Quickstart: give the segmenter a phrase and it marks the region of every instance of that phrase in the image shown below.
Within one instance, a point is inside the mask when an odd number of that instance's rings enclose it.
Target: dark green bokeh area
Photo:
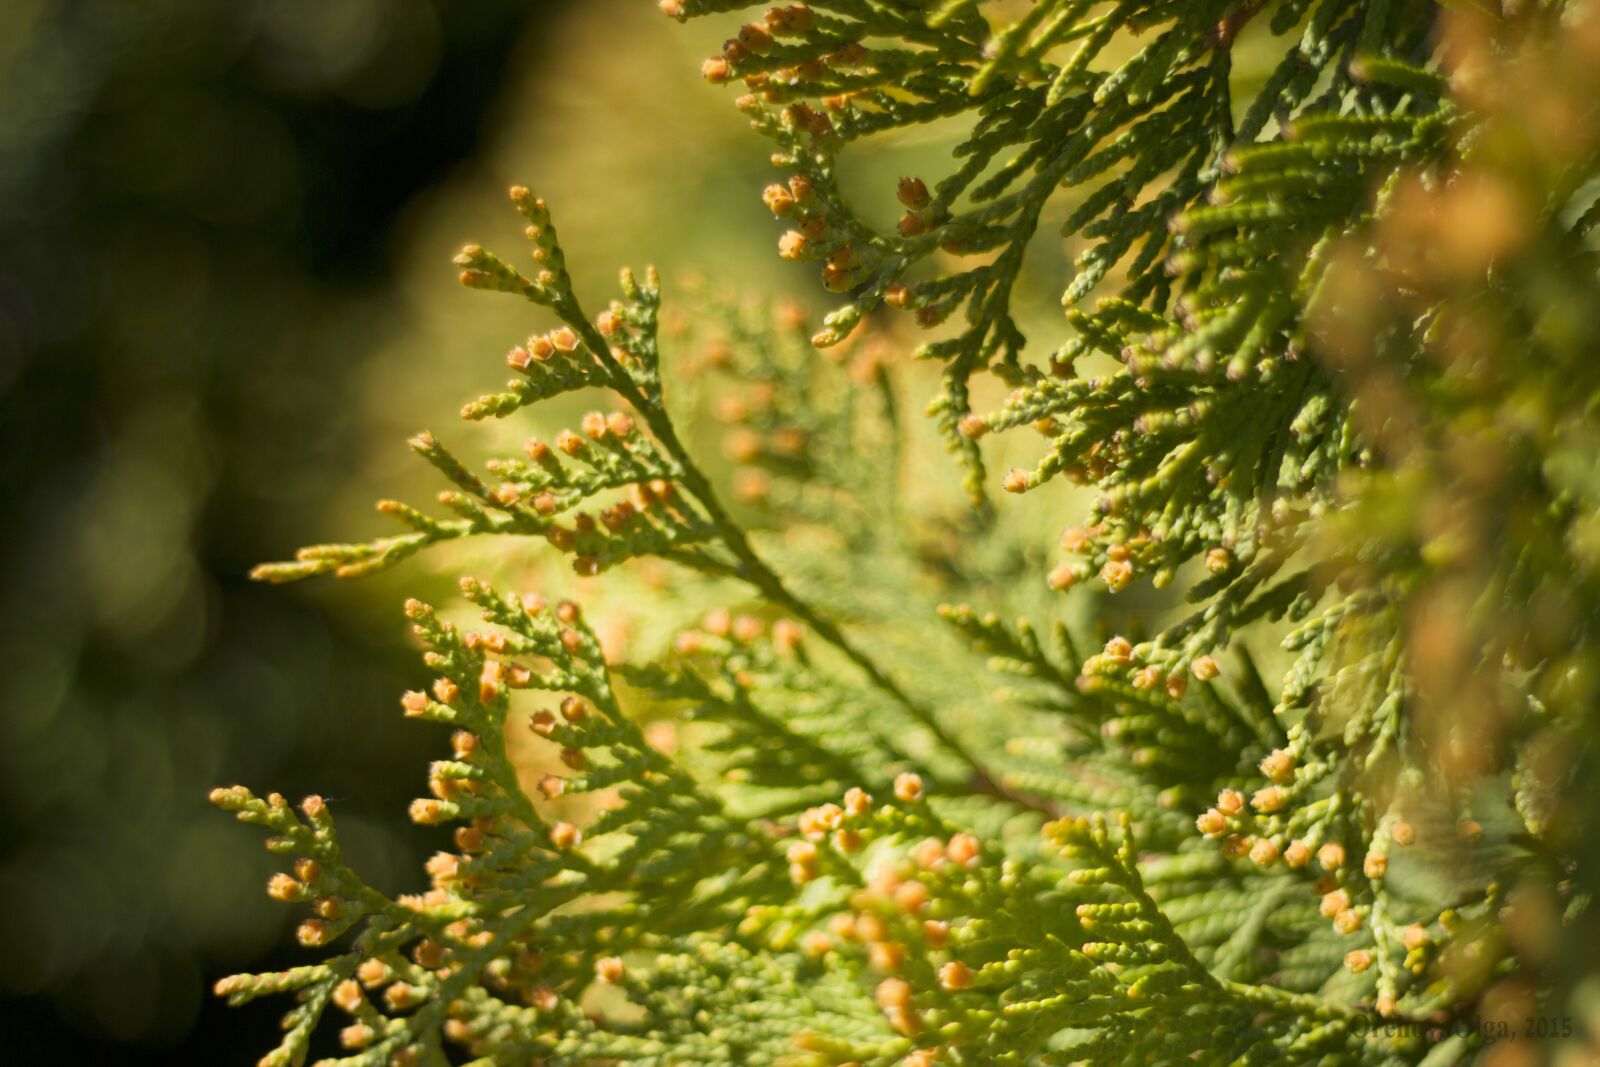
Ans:
[[[343,417],[354,376],[391,328],[372,308],[390,270],[388,237],[402,204],[472,155],[515,45],[549,7],[532,0],[104,0],[9,0],[0,6],[0,523],[4,538],[0,655],[7,668],[0,725],[0,987],[5,1063],[254,1063],[276,1021],[273,1008],[231,1012],[206,995],[216,975],[293,959],[286,910],[262,905],[270,856],[204,802],[209,786],[240,780],[341,798],[347,836],[369,870],[402,882],[424,850],[394,816],[411,794],[434,737],[393,727],[395,694],[414,663],[400,624],[369,633],[323,608],[327,595],[254,588],[243,577],[251,563],[283,554],[339,485],[357,421]]]

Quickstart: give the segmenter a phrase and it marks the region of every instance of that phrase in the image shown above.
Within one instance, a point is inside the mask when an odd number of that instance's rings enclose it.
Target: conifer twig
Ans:
[[[993,776],[966,744],[940,724],[931,709],[910,695],[831,619],[789,589],[778,574],[759,556],[739,525],[729,515],[712,486],[678,436],[658,391],[654,397],[642,391],[611,353],[611,347],[585,313],[574,294],[567,288],[554,301],[551,308],[580,335],[604,370],[610,386],[637,411],[670,457],[679,465],[681,482],[702,506],[740,566],[733,574],[756,588],[773,603],[800,620],[857,666],[872,684],[894,700],[938,740],[941,745],[969,767],[974,781],[965,784],[970,788],[1002,798],[1023,808],[1051,816],[1059,814],[1050,804],[1009,789]]]

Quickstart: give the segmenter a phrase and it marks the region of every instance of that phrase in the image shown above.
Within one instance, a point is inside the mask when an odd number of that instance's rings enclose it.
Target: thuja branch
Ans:
[[[456,258],[468,287],[516,294],[551,309],[565,326],[513,348],[506,362],[524,376],[510,383],[507,392],[485,396],[463,408],[464,418],[502,417],[543,399],[584,388],[608,389],[628,404],[645,423],[642,434],[628,415],[592,413],[583,420],[582,434],[563,430],[552,447],[533,438],[526,448],[530,461],[494,461],[488,468],[505,481],[493,487],[470,470],[429,433],[416,436],[411,446],[458,487],[439,498],[462,518],[443,522],[403,504],[386,500],[379,509],[413,528],[410,534],[358,544],[320,545],[301,550],[294,562],[263,565],[254,574],[265,581],[287,581],[325,572],[350,578],[381,570],[439,541],[484,534],[542,535],[559,550],[574,552],[574,569],[587,576],[629,558],[651,554],[709,575],[738,578],[835,648],[970,770],[971,780],[959,784],[1049,815],[1054,809],[1006,787],[965,743],[942,724],[930,708],[910,695],[830,617],[794,592],[758,554],[680,438],[663,398],[657,325],[659,281],[652,269],[642,280],[622,272],[623,298],[592,319],[576,295],[547,205],[521,186],[511,189],[512,201],[528,223],[526,232],[538,270],[531,279],[479,246],[469,246]],[[579,511],[571,529],[561,524],[562,513],[600,493],[630,487],[637,497],[601,511],[599,522]]]
[[[969,767],[975,781],[965,784],[1040,813],[1055,814],[1052,806],[1006,788],[984,766],[975,752],[940,723],[930,708],[910,695],[829,617],[790,590],[779,575],[757,553],[740,525],[730,516],[711,483],[682,442],[665,404],[661,388],[644,389],[619,361],[611,343],[584,310],[569,283],[554,292],[548,306],[575,331],[594,354],[610,387],[637,411],[678,470],[679,483],[700,503],[723,543],[739,562],[732,574],[751,585],[776,606],[797,618],[857,666],[872,684],[896,701],[947,750]],[[512,189],[512,198],[520,205],[538,205],[532,209],[547,221],[546,209],[523,186]]]

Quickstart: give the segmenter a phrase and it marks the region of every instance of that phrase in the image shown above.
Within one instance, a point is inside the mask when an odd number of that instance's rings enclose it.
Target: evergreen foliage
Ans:
[[[223,789],[213,797],[295,861],[268,891],[312,906],[299,940],[334,952],[323,963],[220,983],[234,1001],[293,992],[286,1040],[263,1063],[302,1063],[330,1004],[346,1017],[343,1064],[443,1064],[451,1047],[487,1063],[1053,1064],[1357,1064],[1586,1062],[1596,1054],[1593,759],[1600,681],[1600,504],[1595,223],[1600,222],[1600,15],[1589,4],[1447,11],[1404,0],[942,3],[821,0],[768,10],[704,65],[706,78],[748,87],[740,103],[792,177],[766,191],[788,258],[821,261],[825,287],[848,295],[810,344],[843,353],[848,375],[809,352],[801,315],[707,305],[692,318],[716,335],[696,365],[676,357],[657,278],[623,273],[620,297],[595,316],[578,302],[547,207],[524,188],[511,191],[532,247],[530,273],[474,245],[458,258],[465,285],[525,297],[559,322],[510,351],[511,384],[464,407],[466,419],[506,418],[570,391],[606,392],[623,406],[476,471],[426,433],[412,447],[446,477],[448,519],[385,501],[406,534],[310,548],[258,577],[360,576],[446,541],[494,533],[543,538],[582,576],[675,564],[666,599],[712,609],[652,658],[610,652],[578,605],[461,582],[488,629],[465,629],[417,601],[406,608],[436,681],[403,697],[404,712],[455,731],[411,818],[456,829],[423,894],[389,898],[344,863],[327,803]],[[999,480],[1014,494],[1064,479],[1093,489],[1053,569],[1004,502],[954,521],[964,540],[952,549],[899,490],[903,426],[880,304],[942,331],[917,354],[943,368],[931,412],[981,495],[983,438],[1030,425],[1046,439],[1039,462]],[[836,164],[854,141],[936,119],[968,124],[948,177],[900,183],[901,222],[880,233],[846,201]],[[1011,293],[1056,198],[1085,250],[1065,291],[1065,342],[1043,359],[1026,348]],[[735,493],[761,519],[742,524],[686,444],[674,388],[733,385]],[[1119,636],[1108,597],[1146,579],[1193,604]],[[1281,55],[1253,95],[1237,100],[1232,55],[1247,47]],[[1041,625],[938,599],[1032,600]],[[1014,389],[996,412],[973,411],[973,383],[988,370]],[[679,19],[747,7],[732,0],[664,0]]]

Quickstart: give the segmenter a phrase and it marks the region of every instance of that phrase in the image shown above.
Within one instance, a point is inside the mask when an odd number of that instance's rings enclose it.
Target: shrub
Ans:
[[[424,893],[389,898],[342,860],[328,803],[224,788],[213,797],[294,860],[268,892],[311,907],[298,939],[333,952],[322,963],[219,983],[233,1001],[292,992],[286,1039],[263,1063],[301,1063],[331,1003],[350,1064],[511,1063],[1325,1063],[1586,1062],[1594,1053],[1594,747],[1600,667],[1600,432],[1596,250],[1600,16],[1584,4],[1450,9],[1399,0],[950,3],[818,0],[773,9],[740,29],[702,73],[749,89],[739,101],[789,177],[765,190],[787,258],[814,262],[843,302],[809,339],[802,312],[698,301],[686,324],[662,318],[660,281],[623,272],[620,296],[597,314],[579,302],[546,204],[514,188],[534,261],[527,273],[476,245],[461,253],[462,282],[546,307],[555,325],[510,350],[511,384],[464,407],[467,420],[504,419],[568,393],[608,396],[608,408],[477,472],[430,433],[411,445],[448,480],[444,519],[392,500],[379,506],[407,532],[362,543],[316,545],[256,573],[268,581],[369,574],[440,543],[499,533],[544,541],[582,576],[620,582],[655,636],[633,641],[569,601],[462,580],[483,629],[413,600],[406,608],[435,680],[401,699],[405,713],[454,731],[412,820],[455,828]],[[887,233],[853,210],[837,173],[842,151],[886,131],[938,119],[965,130],[947,176],[899,183],[900,221]],[[898,334],[880,307],[903,310],[934,337],[915,354],[940,369],[931,416],[963,467],[972,509],[953,516],[905,490],[915,429],[898,414],[909,376],[889,367]],[[1069,330],[1048,356],[1027,346],[1011,296],[1043,225],[1083,248],[1062,298]],[[1087,511],[1051,559],[1008,498],[989,504],[983,454],[985,439],[1028,425],[1043,435],[1042,458],[993,480],[1010,493],[1058,492]],[[704,466],[689,446],[677,390],[720,393],[732,477]],[[678,19],[747,7],[735,0],[664,0]],[[996,411],[974,411],[973,385],[992,376],[1013,390]],[[1034,602],[1040,625],[960,602]],[[1252,94],[1232,57],[1272,55]]]

